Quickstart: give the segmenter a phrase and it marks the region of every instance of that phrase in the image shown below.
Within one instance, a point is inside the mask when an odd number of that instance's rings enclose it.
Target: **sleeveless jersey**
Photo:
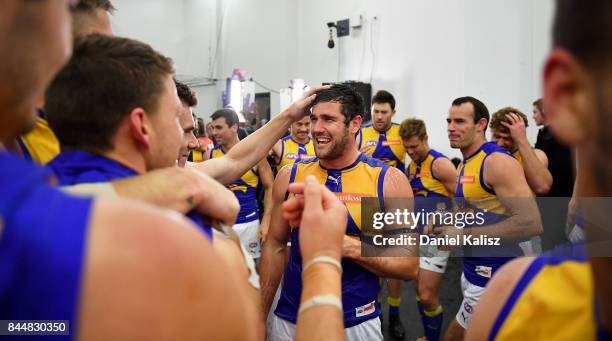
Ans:
[[[425,212],[432,212],[436,210],[438,202],[443,204],[449,210],[452,206],[451,194],[442,183],[434,174],[432,165],[435,160],[439,158],[446,158],[444,155],[432,149],[430,149],[425,159],[418,163],[411,161],[408,167],[407,172],[411,187],[413,191],[415,199],[415,212],[420,212],[421,210]],[[418,229],[422,229],[421,223]]]
[[[360,134],[361,136],[360,144],[357,148],[361,149],[367,146],[375,147],[369,150],[367,156],[381,160],[386,164],[397,168],[404,172],[405,170],[405,159],[406,155],[399,132],[400,124],[392,123],[390,128],[385,132],[379,132],[370,124],[363,127]]]
[[[476,228],[497,223],[507,218],[506,211],[497,198],[494,191],[486,184],[483,176],[484,172],[484,164],[487,157],[494,153],[500,153],[510,156],[508,152],[492,142],[486,142],[477,151],[463,160],[458,169],[457,188],[456,196],[458,205],[468,211],[481,214],[485,223],[480,225],[466,226]],[[475,285],[484,287],[495,271],[511,259],[509,255],[514,257],[523,255],[517,242],[502,242],[502,246],[480,247],[475,246],[470,248],[464,247],[464,251],[467,251],[464,260],[464,275],[469,282]],[[495,257],[496,253],[501,257]]]
[[[598,328],[598,320],[591,267],[585,256],[584,245],[570,247],[573,253],[577,250],[576,254],[559,256],[555,255],[543,255],[534,259],[517,283],[501,310],[494,323],[489,336],[489,340],[586,340],[605,339],[605,332]]]
[[[47,185],[50,174],[47,170],[40,168],[17,156],[0,152],[0,253],[0,318],[5,320],[32,319],[69,320],[72,336],[54,336],[59,340],[70,340],[76,329],[82,274],[86,249],[88,222],[93,199],[73,197]],[[14,338],[5,335],[3,339],[9,340]],[[14,337],[16,341],[24,337]]]
[[[229,190],[231,190],[238,200],[240,205],[240,210],[236,222],[238,224],[250,222],[259,219],[256,191],[259,181],[259,177],[257,173],[251,169],[239,179],[226,186]],[[223,156],[224,154],[220,144],[211,150],[210,159]]]
[[[302,144],[297,142],[291,138],[291,134],[279,140],[281,141],[281,157],[279,162],[277,166],[277,171],[280,171],[281,168],[286,165],[295,163],[298,160],[311,158],[315,156],[314,144],[310,138],[306,144]]]
[[[44,113],[39,109],[34,128],[29,132],[18,137],[17,141],[25,158],[33,161],[39,164],[44,165],[56,156],[60,151],[59,143],[54,133],[49,126]]]
[[[446,188],[433,172],[433,168],[432,166],[434,161],[439,158],[447,158],[444,155],[432,149],[430,149],[425,159],[419,163],[411,161],[407,171],[411,186],[413,190],[415,197],[450,197],[451,195]]]
[[[361,239],[361,197],[379,197],[378,204],[383,207],[383,191],[384,177],[389,167],[378,160],[360,154],[356,161],[351,165],[343,169],[327,169],[320,165],[317,158],[299,161],[292,166],[291,174],[289,183],[304,181],[307,175],[313,175],[323,184],[338,196],[348,209],[348,218],[346,234],[354,238]],[[342,259],[343,272],[342,277],[342,298],[345,328],[351,327],[376,317],[380,315],[380,306],[377,302],[379,287],[378,276],[350,260]],[[282,289],[275,314],[281,318],[296,324],[302,289],[302,260],[299,241],[299,230],[295,228],[291,232],[291,245],[288,263],[284,273]]]
[[[136,171],[114,160],[87,152],[81,151],[70,151],[61,153],[46,166],[54,173],[58,180],[60,186],[70,186],[85,183],[97,183],[106,182],[138,175]],[[193,211],[185,215],[195,224],[200,227],[209,239],[212,239],[212,229],[204,224],[198,215]]]

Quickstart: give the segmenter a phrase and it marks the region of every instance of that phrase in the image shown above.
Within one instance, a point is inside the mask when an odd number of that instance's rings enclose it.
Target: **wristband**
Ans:
[[[319,305],[331,305],[338,308],[343,313],[342,302],[338,296],[330,294],[326,295],[318,295],[311,298],[305,302],[302,303],[298,311],[298,315],[302,313],[306,310]]]
[[[316,263],[326,263],[334,265],[339,269],[340,273],[342,273],[342,267],[341,263],[337,260],[331,257],[327,256],[316,256],[311,259],[303,266],[302,273],[305,273],[307,269],[311,266]]]

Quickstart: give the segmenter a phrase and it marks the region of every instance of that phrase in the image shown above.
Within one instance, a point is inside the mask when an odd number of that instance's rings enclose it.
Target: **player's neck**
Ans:
[[[380,133],[384,133],[388,132],[392,125],[392,123],[388,123],[390,124],[388,125],[384,128],[385,129],[379,130],[375,128],[374,129]]]
[[[130,152],[124,149],[122,150],[115,149],[103,154],[103,156],[107,158],[115,161],[135,171],[139,174],[147,173],[146,163],[144,157],[140,153],[136,152]]]
[[[144,152],[134,140],[127,138],[121,138],[126,135],[118,134],[112,143],[113,148],[107,152],[101,154],[103,157],[116,161],[140,174],[147,173],[147,167]]]
[[[236,136],[232,138],[232,140],[225,144],[221,144],[221,147],[224,152],[227,152],[234,146],[239,142],[239,140],[238,136]]]
[[[340,157],[333,159],[321,159],[320,164],[324,167],[328,169],[343,169],[353,164],[357,159],[360,155],[359,150],[352,144],[351,148],[347,148]]]
[[[476,136],[472,143],[473,144],[471,144],[465,148],[461,148],[461,152],[463,156],[464,159],[474,154],[483,144],[487,142],[484,136]]]
[[[291,138],[294,142],[295,142],[299,144],[304,144],[308,143],[309,139],[309,137],[307,137],[304,139],[300,139],[294,135],[292,133]]]
[[[421,160],[415,161],[415,162],[419,164],[423,162],[427,157],[429,154],[431,149],[428,147],[427,147],[425,152],[421,158],[419,159]]]

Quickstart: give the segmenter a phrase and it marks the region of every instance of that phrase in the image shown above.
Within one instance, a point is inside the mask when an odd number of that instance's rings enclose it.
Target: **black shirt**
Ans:
[[[573,193],[574,179],[573,165],[572,161],[571,150],[566,146],[560,143],[553,135],[547,127],[539,129],[535,148],[542,150],[548,156],[548,168],[552,175],[553,181],[550,191],[546,196],[553,197],[571,197]]]

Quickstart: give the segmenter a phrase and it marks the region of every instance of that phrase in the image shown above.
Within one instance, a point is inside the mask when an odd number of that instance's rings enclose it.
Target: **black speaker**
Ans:
[[[342,84],[350,87],[358,93],[360,94],[364,101],[364,108],[365,112],[363,114],[363,124],[367,123],[371,121],[371,109],[372,91],[372,87],[370,83],[367,83],[355,81],[344,81],[346,82],[332,83],[328,82],[321,84],[323,85],[338,84]]]

